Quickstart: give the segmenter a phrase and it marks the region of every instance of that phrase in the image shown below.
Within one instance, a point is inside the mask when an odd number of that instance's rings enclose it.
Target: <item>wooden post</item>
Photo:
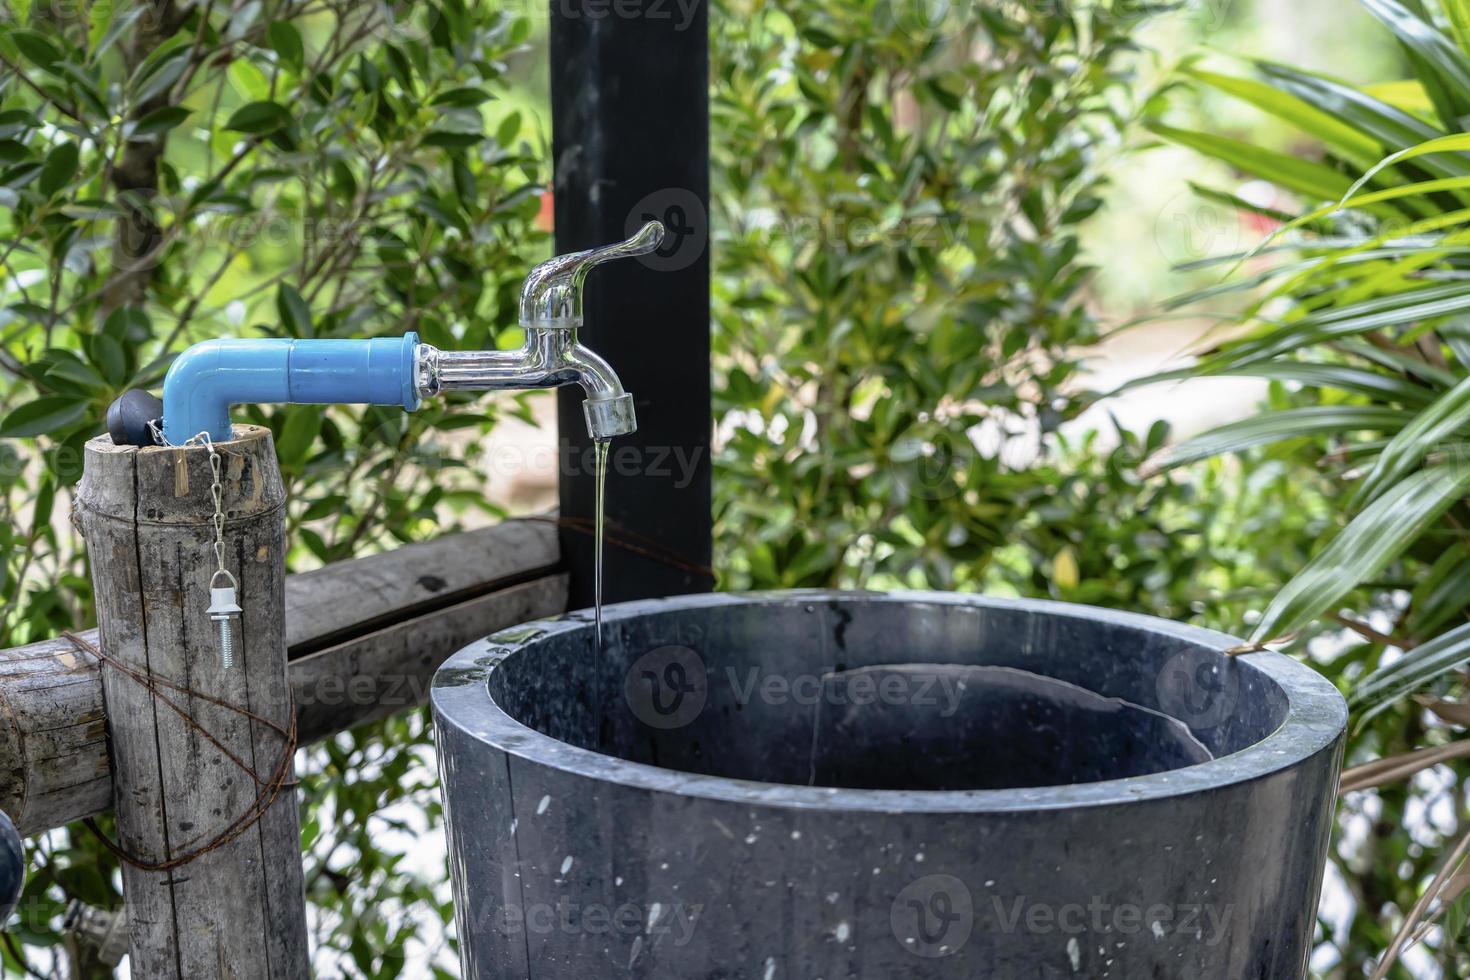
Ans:
[[[563,253],[619,242],[651,218],[663,221],[667,234],[657,253],[594,271],[586,284],[581,341],[608,361],[635,402],[639,431],[612,442],[605,498],[609,532],[649,545],[675,561],[653,558],[649,550],[605,549],[604,599],[609,602],[710,591],[712,542],[711,379],[709,206],[709,4],[703,0],[628,5],[600,0],[560,0],[550,5],[550,58],[556,247]],[[597,494],[592,449],[583,416],[584,393],[574,385],[559,389],[560,515],[590,523]],[[591,605],[593,541],[585,527],[567,527],[561,544],[572,577],[571,606]]]
[[[89,441],[77,506],[92,565],[101,643],[108,656],[139,670],[247,710],[284,728],[291,716],[284,633],[284,491],[270,434],[262,428],[238,426],[232,442],[221,443],[226,565],[239,580],[242,615],[234,668],[222,670],[208,609],[210,577],[215,567],[209,458],[205,448],[135,448],[114,446],[107,435]],[[125,863],[122,876],[129,920],[131,975],[165,980],[275,980],[309,977],[297,804],[294,790],[285,789],[261,819],[234,840],[172,871],[146,871]],[[253,807],[261,786],[163,701],[116,667],[104,665],[102,675],[112,759],[119,843],[131,856],[152,863],[173,859],[211,841]],[[202,699],[165,691],[223,746],[267,780],[283,754],[284,740],[274,729]]]

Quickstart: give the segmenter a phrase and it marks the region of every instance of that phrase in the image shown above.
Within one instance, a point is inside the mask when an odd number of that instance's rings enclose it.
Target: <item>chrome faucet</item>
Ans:
[[[525,279],[520,298],[519,322],[525,331],[525,345],[516,351],[441,351],[427,344],[419,344],[415,359],[416,388],[422,398],[457,389],[471,391],[548,388],[577,382],[585,391],[584,413],[590,437],[600,441],[631,433],[637,429],[632,395],[625,392],[616,374],[603,358],[579,342],[578,329],[583,325],[582,290],[587,273],[595,266],[614,259],[649,254],[661,243],[664,229],[658,221],[650,221],[626,242],[556,257],[536,267]]]
[[[530,389],[578,383],[586,394],[584,412],[590,436],[601,442],[637,430],[633,400],[605,360],[579,342],[578,329],[583,325],[582,288],[588,271],[605,261],[651,253],[662,241],[664,226],[653,220],[626,241],[601,248],[555,257],[532,270],[521,292],[519,319],[526,335],[523,347],[516,351],[440,352],[411,333],[401,338],[349,339],[216,339],[195,344],[176,359],[165,380],[162,401],[139,389],[123,394],[108,411],[108,427],[117,445],[149,446],[159,441],[158,422],[162,419],[162,441],[176,445],[202,434],[217,442],[232,438],[231,405],[260,403],[401,405],[411,412],[422,399],[444,391]]]

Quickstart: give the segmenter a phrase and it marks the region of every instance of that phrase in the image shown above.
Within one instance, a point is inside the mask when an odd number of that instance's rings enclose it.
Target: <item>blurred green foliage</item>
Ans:
[[[1469,719],[1465,668],[1470,662],[1470,515],[1465,447],[1470,428],[1470,304],[1464,227],[1470,187],[1470,140],[1462,132],[1470,98],[1470,2],[1362,0],[1385,36],[1399,44],[1413,77],[1364,86],[1262,60],[1248,76],[1190,69],[1193,79],[1297,128],[1312,154],[1294,157],[1256,144],[1249,136],[1156,127],[1160,134],[1287,191],[1298,205],[1270,216],[1280,227],[1255,253],[1223,256],[1216,268],[1249,271],[1180,304],[1241,292],[1248,297],[1244,333],[1208,351],[1183,374],[1270,378],[1281,396],[1259,415],[1215,429],[1155,457],[1154,466],[1175,472],[1220,453],[1259,448],[1313,465],[1339,485],[1330,521],[1299,541],[1311,556],[1260,610],[1252,630],[1255,641],[1292,641],[1350,696],[1355,725],[1347,752],[1350,764],[1456,743]],[[1345,795],[1336,860],[1346,891],[1317,961],[1327,977],[1465,976],[1470,970],[1463,881],[1426,893],[1447,852],[1470,831],[1463,761],[1434,766],[1410,761],[1381,788]],[[1414,970],[1401,958],[1395,938],[1420,932]],[[1251,209],[1224,190],[1204,188],[1206,198]],[[1420,930],[1427,917],[1441,924]]]
[[[1089,404],[1078,362],[1099,332],[1085,295],[1093,271],[1079,256],[1078,229],[1099,209],[1127,130],[1152,101],[1137,85],[1133,32],[1164,7],[1130,2],[1048,6],[988,2],[916,23],[916,10],[901,4],[849,2],[792,6],[730,0],[721,12],[722,41],[714,51],[715,199],[717,222],[714,322],[717,441],[717,556],[724,588],[868,585],[974,589],[1007,581],[1018,590],[1175,612],[1195,601],[1172,591],[1170,535],[1202,532],[1225,478],[1145,488],[1129,473],[1133,448],[1101,459],[1088,441],[1066,451],[1057,434]],[[1174,508],[1144,504],[1144,497],[1169,498]],[[1152,554],[1122,554],[1148,540]]]

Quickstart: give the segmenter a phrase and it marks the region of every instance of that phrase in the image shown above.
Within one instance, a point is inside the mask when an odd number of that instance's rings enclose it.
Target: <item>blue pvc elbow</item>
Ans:
[[[206,341],[190,347],[172,364],[164,383],[164,436],[170,444],[180,444],[204,432],[215,442],[232,438],[229,410],[232,405],[262,403],[402,405],[407,411],[417,409],[419,402],[414,372],[418,335],[410,333],[401,338],[355,340],[226,339]]]

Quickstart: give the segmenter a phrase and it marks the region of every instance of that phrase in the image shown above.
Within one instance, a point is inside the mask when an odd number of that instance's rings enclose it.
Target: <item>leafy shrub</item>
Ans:
[[[547,237],[535,228],[543,154],[524,143],[522,116],[511,112],[487,135],[480,107],[504,87],[505,64],[528,34],[528,21],[453,3],[397,21],[388,7],[284,3],[225,9],[143,4],[66,8],[36,7],[29,22],[0,31],[0,196],[8,226],[0,256],[4,269],[0,437],[7,438],[0,529],[5,581],[13,602],[0,619],[0,644],[21,641],[75,623],[87,597],[69,539],[52,528],[52,501],[78,479],[82,442],[98,431],[106,406],[122,389],[157,386],[172,355],[192,340],[221,335],[326,337],[420,333],[426,341],[447,346],[494,347],[513,316],[520,277]],[[435,455],[433,432],[488,424],[490,416],[432,405],[414,416],[380,409],[254,408],[241,416],[272,426],[288,486],[292,532],[318,562],[340,559],[378,541],[422,535],[440,502],[472,486]],[[26,575],[30,556],[47,563],[45,576]]]
[[[82,442],[98,432],[108,402],[127,387],[157,387],[172,356],[193,340],[222,335],[322,337],[396,335],[415,329],[430,343],[478,349],[512,343],[518,286],[526,268],[547,251],[547,236],[535,227],[546,152],[528,142],[530,118],[486,103],[510,92],[507,62],[525,54],[530,19],[455,0],[432,5],[270,0],[235,4],[12,2],[0,30],[0,579],[0,647],[84,625],[91,615],[88,576],[62,506],[79,474]],[[495,411],[463,401],[414,413],[370,408],[249,408],[236,417],[271,426],[287,484],[293,565],[325,562],[443,530],[457,508],[483,505],[473,448],[442,452],[438,434],[487,432]],[[387,924],[396,907],[433,898],[429,885],[398,867],[401,856],[364,846],[388,819],[379,808],[409,795],[432,815],[438,799],[431,784],[397,777],[426,737],[418,716],[344,736],[305,757],[312,804],[346,823],[308,817],[308,872],[322,959],[363,976],[397,976],[415,923]],[[108,860],[85,835],[57,834],[34,850],[25,942],[54,947],[61,895],[109,906],[120,902]],[[323,781],[317,772],[361,773],[365,767],[379,776]]]
[[[855,0],[824,4],[778,5],[729,0],[716,17],[721,26],[713,69],[714,203],[718,220],[714,300],[718,458],[716,551],[725,588],[899,584],[947,587],[978,584],[997,549],[1010,542],[1047,482],[1032,469],[1052,434],[1083,405],[1076,383],[1078,349],[1097,339],[1097,324],[1083,303],[1090,270],[1079,256],[1078,226],[1101,206],[1105,170],[1144,99],[1130,87],[1130,32],[1153,8],[1131,4],[1032,5],[1016,3],[966,5],[965,16],[915,26],[906,4]]]

